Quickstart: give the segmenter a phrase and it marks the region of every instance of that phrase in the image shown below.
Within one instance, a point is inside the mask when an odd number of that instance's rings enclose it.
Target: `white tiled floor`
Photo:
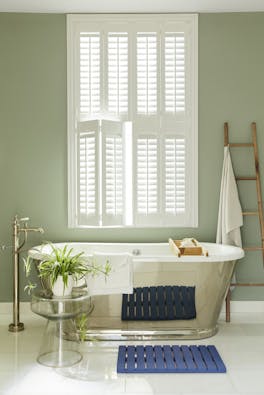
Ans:
[[[232,323],[228,324],[223,320],[219,320],[219,331],[217,335],[211,338],[198,341],[177,341],[159,342],[159,344],[215,344],[227,368],[227,374],[165,374],[117,375],[116,370],[117,344],[82,344],[81,347],[84,357],[83,361],[71,368],[57,369],[48,368],[40,365],[36,362],[36,358],[45,321],[37,319],[32,316],[22,317],[26,327],[25,331],[17,334],[7,332],[8,317],[0,316],[0,395],[33,395],[74,394],[78,395],[123,394],[131,395],[142,394],[157,394],[161,395],[180,394],[188,395],[193,394],[216,394],[220,395],[243,394],[264,394],[264,314],[233,314]]]

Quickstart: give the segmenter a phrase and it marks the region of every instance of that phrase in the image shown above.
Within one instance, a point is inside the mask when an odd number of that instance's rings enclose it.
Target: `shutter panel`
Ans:
[[[198,199],[197,180],[197,48],[197,15],[191,15],[108,15],[77,15],[67,16],[68,30],[68,123],[69,165],[69,212],[70,224],[82,226],[114,226],[119,225],[155,227],[166,226],[197,226]],[[124,131],[121,122],[129,124],[128,130]],[[83,122],[88,119],[97,119],[97,121]]]
[[[113,113],[119,114],[128,112],[128,33],[108,33],[108,71],[107,75],[108,81],[108,112]]]
[[[156,33],[137,33],[137,50],[137,58],[136,65],[137,69],[136,73],[137,77],[137,113],[146,115],[153,114],[157,112],[157,38]]]
[[[78,130],[78,137],[79,147],[78,158],[79,188],[78,192],[79,208],[78,213],[79,219],[78,221],[79,225],[99,225],[98,180],[98,145],[99,125],[99,121],[88,121],[79,123]]]
[[[186,196],[185,187],[185,139],[181,138],[178,138],[174,136],[165,137],[164,142],[164,166],[165,170],[164,181],[164,200],[165,205],[164,209],[166,214],[171,215],[183,214],[185,211],[185,194]]]
[[[165,55],[164,62],[165,84],[165,111],[167,112],[176,113],[181,111],[185,111],[185,40],[184,33],[165,33],[165,38],[164,49]]]
[[[136,140],[136,198],[137,205],[136,222],[137,225],[141,225],[154,223],[156,222],[159,209],[159,179],[158,175],[159,153],[158,140],[157,136],[138,136]]]
[[[124,203],[123,182],[124,178],[123,152],[122,123],[111,121],[102,121],[102,128],[101,126],[102,134],[102,219],[103,225],[121,225],[123,222],[123,209]]]
[[[96,114],[100,112],[100,33],[80,33],[80,113]]]

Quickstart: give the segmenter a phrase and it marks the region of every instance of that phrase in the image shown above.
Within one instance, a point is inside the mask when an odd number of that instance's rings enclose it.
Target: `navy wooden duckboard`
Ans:
[[[150,287],[142,287],[134,288],[133,294],[123,294],[122,305],[122,320],[150,320],[154,321],[161,320],[187,320],[196,318],[195,297],[195,286],[152,286]]]
[[[119,346],[117,366],[117,372],[120,373],[226,373],[226,368],[217,350],[214,345],[204,346],[182,346],[174,345],[172,346],[167,345],[163,346]]]

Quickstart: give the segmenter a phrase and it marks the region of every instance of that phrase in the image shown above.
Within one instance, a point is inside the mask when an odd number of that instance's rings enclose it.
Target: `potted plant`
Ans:
[[[38,266],[38,274],[39,278],[49,284],[54,296],[68,296],[71,294],[74,283],[83,278],[89,273],[93,275],[100,274],[108,275],[111,269],[108,260],[103,268],[91,262],[87,261],[84,256],[84,252],[79,253],[74,255],[72,247],[71,249],[66,245],[62,248],[57,248],[51,243],[49,243],[52,250],[52,254],[45,254],[45,256]],[[29,277],[31,270],[31,258],[29,257],[24,261],[26,277]],[[29,293],[37,286],[34,284],[29,281],[25,288]]]

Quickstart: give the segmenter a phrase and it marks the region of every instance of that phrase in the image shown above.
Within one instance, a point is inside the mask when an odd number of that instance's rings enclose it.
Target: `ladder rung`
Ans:
[[[263,250],[264,250],[264,247],[245,247],[243,249],[246,251]]]
[[[257,179],[256,177],[236,177],[236,180],[239,181],[246,181],[246,180],[250,181],[254,180],[253,181]]]
[[[229,146],[232,147],[252,147],[254,146],[253,143],[230,143]]]
[[[257,211],[249,211],[245,212],[242,212],[242,215],[245,216],[258,216],[259,214],[259,212]]]

